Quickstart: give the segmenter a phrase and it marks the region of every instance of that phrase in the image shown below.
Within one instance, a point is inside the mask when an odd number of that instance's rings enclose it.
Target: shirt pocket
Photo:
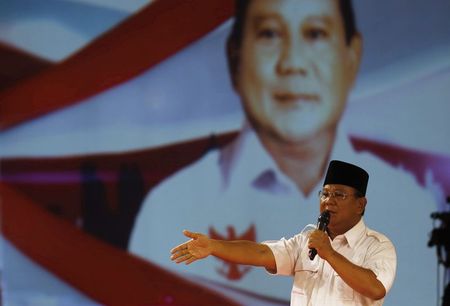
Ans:
[[[303,261],[296,264],[295,269],[294,282],[292,290],[292,297],[300,295],[310,295],[316,283],[318,277],[319,267],[319,261],[317,257],[314,261],[310,261],[308,257],[308,259]]]

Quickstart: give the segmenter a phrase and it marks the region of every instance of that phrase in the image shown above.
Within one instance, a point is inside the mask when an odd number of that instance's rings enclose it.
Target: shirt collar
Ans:
[[[363,236],[366,231],[366,226],[362,218],[361,218],[359,222],[349,230],[345,233],[343,235],[345,238],[349,246],[353,249],[357,243]]]
[[[243,127],[236,140],[232,142],[220,152],[220,165],[223,181],[223,188],[232,188],[240,186],[247,186],[251,185],[260,189],[285,192],[296,188],[295,184],[279,169],[275,162],[261,143],[256,133],[253,129],[248,121],[245,121]],[[330,156],[330,160],[334,159],[345,160],[355,152],[348,137],[344,132],[342,128],[338,127],[335,141]],[[321,189],[325,174],[324,172],[321,179],[318,183],[315,189]]]
[[[275,162],[261,143],[257,135],[248,122],[245,123],[237,139],[223,149],[220,154],[220,166],[222,174],[224,186],[226,188],[232,188],[251,185],[254,187],[266,190],[279,191],[288,191],[293,183],[280,171]]]

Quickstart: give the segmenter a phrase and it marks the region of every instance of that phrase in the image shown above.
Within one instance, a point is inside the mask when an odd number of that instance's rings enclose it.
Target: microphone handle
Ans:
[[[317,254],[317,250],[315,248],[311,248],[310,250],[309,248],[309,253],[308,253],[310,260],[314,260],[314,259]],[[327,225],[327,223],[325,222],[319,221],[318,224],[318,229],[322,231],[326,231]]]
[[[309,255],[308,253],[310,260],[314,260],[314,259],[317,254],[317,250],[314,248],[310,249],[309,250]]]

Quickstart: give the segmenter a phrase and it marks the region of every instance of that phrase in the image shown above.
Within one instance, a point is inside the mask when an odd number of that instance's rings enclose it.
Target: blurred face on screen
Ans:
[[[345,38],[343,22],[337,0],[258,0],[250,2],[245,18],[242,43],[239,53],[239,65],[236,75],[236,88],[241,96],[248,117],[258,132],[289,142],[301,141],[326,129],[335,129],[345,107],[347,95],[354,81],[360,58],[360,39],[357,34],[347,45]]]

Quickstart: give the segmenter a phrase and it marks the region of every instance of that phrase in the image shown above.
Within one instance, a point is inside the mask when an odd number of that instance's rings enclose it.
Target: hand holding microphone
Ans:
[[[328,225],[330,221],[330,215],[329,211],[325,210],[320,214],[318,218],[317,229],[322,231],[326,231]],[[310,260],[314,260],[315,256],[317,255],[317,251],[315,248],[311,248],[309,251],[309,256]]]

